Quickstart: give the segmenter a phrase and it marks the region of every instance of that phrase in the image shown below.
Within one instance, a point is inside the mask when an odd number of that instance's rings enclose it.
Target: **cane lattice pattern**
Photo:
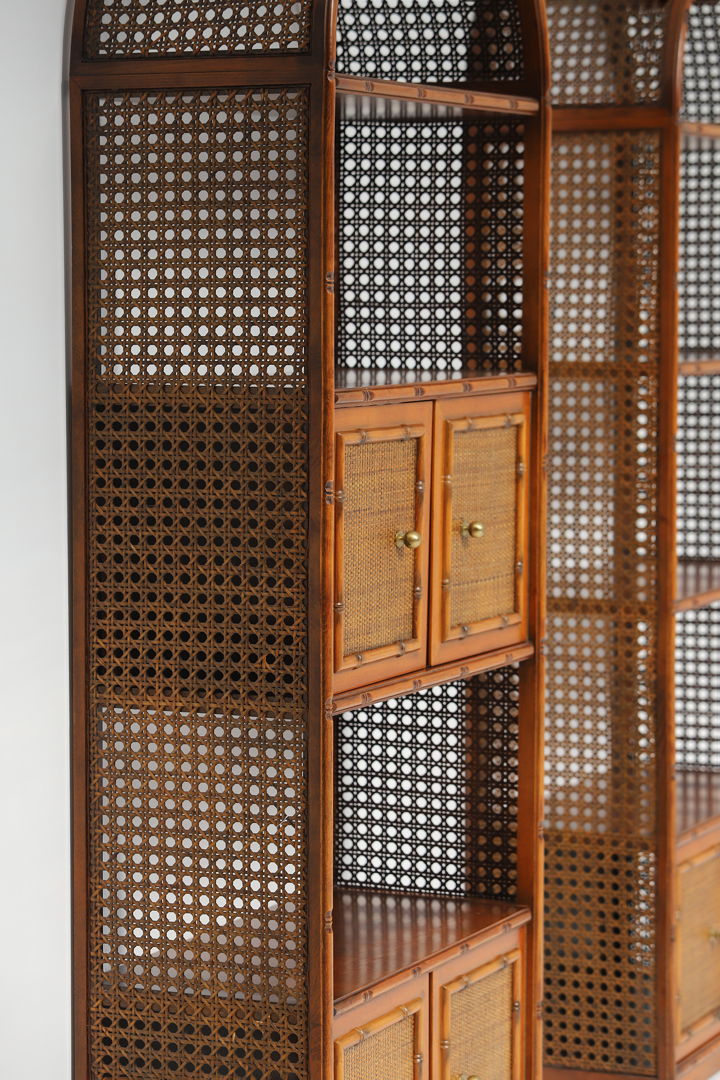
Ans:
[[[720,382],[716,375],[681,377],[678,398],[678,556],[683,559],[709,561],[720,558],[720,486],[718,465],[720,461]]]
[[[519,1018],[514,1015],[513,968],[509,965],[452,993],[450,1000],[450,1018],[448,1074],[451,1078],[481,1074],[494,1080],[513,1080],[513,1027]]]
[[[682,359],[691,361],[720,355],[720,149],[712,139],[685,138],[681,159],[681,232],[679,277],[680,319],[679,345]]]
[[[659,141],[649,131],[555,135],[553,166],[553,229],[548,570],[549,606],[546,698],[547,798],[546,1056],[549,1064],[571,1068],[644,1074],[655,1071],[654,946],[656,757],[657,405],[659,355],[659,300],[656,271],[659,241]]]
[[[340,887],[360,887],[512,899],[516,892],[516,869],[518,754],[518,675],[515,668],[507,668],[461,683],[452,683],[343,715],[338,720],[336,741],[337,797],[336,872]]]
[[[417,1014],[411,1014],[378,1030],[365,1035],[362,1039],[345,1050],[343,1056],[343,1080],[417,1080],[419,1073],[416,1067],[417,1037]]]
[[[85,122],[88,268],[88,659],[90,1056],[94,1080],[145,1080],[178,1075],[305,1080],[306,1073],[305,894],[307,711],[307,393],[301,364],[283,378],[268,357],[271,325],[304,335],[307,192],[304,167],[307,115],[303,91],[242,91],[222,93],[87,95]],[[279,265],[293,292],[294,322],[264,290],[250,302],[251,233],[273,228],[293,230],[293,256],[288,239]],[[231,306],[233,289],[244,331],[263,343],[254,366],[246,355],[236,370],[217,362],[226,335],[201,306]],[[161,366],[149,345],[158,340],[171,350],[183,319],[191,349]],[[218,131],[236,132],[244,163],[220,165]],[[289,144],[293,160],[266,184],[271,166],[253,161],[276,153],[283,162]],[[148,279],[149,254],[162,244],[162,274]],[[226,246],[220,250],[219,229],[228,230]]]
[[[524,202],[523,178],[524,130],[523,124],[427,121],[416,123],[371,120],[341,123],[339,159],[339,300],[338,375],[353,369],[417,372],[419,377],[442,378],[460,370],[511,371],[519,367],[522,342],[523,236]]]
[[[695,864],[682,869],[679,875],[680,889],[679,944],[680,968],[679,988],[681,1029],[685,1031],[700,1021],[716,1017],[720,1006],[720,951],[708,942],[710,933],[717,930],[720,919],[720,848]]]
[[[695,0],[689,10],[684,63],[683,94],[683,114],[686,119],[696,122],[720,123],[720,10],[715,2],[704,0]]]
[[[197,0],[89,0],[85,24],[84,53],[87,60],[129,56],[217,55],[253,52],[306,52],[309,48],[312,1],[305,0],[228,0],[215,4],[201,3]]]
[[[547,7],[553,71],[552,98],[557,105],[580,105],[651,103],[659,100],[661,69],[669,5],[659,0],[548,0]]]
[[[676,619],[676,759],[679,766],[690,770],[715,772],[720,776],[720,662],[720,607],[716,604],[696,611],[684,612]]]
[[[436,83],[518,81],[524,75],[522,26],[517,0],[429,0],[373,0],[366,4],[356,0],[339,0],[337,27],[337,65],[340,72],[351,75],[407,82]]]

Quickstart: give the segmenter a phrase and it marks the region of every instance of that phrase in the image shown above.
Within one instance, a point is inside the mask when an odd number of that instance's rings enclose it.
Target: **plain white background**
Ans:
[[[62,91],[65,0],[0,0],[0,365],[0,566],[0,672],[2,688],[0,726],[0,919],[2,942],[0,970],[0,1035],[2,1080],[70,1080],[70,970],[67,562],[66,383]]]

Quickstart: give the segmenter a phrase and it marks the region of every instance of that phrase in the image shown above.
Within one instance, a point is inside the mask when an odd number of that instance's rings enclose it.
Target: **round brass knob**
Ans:
[[[484,536],[484,525],[478,521],[472,522],[462,522],[461,527],[461,534],[464,536],[474,538],[480,538]]]
[[[398,548],[405,547],[412,550],[416,549],[422,544],[422,537],[419,532],[412,530],[405,532],[398,530],[395,538],[396,544]]]
[[[720,945],[720,927],[714,927],[709,930],[708,938],[709,937],[710,945],[715,946]]]

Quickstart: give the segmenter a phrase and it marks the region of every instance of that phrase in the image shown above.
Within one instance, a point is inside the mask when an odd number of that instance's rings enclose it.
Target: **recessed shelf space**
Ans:
[[[468,898],[361,890],[339,890],[335,893],[333,919],[334,941],[334,995],[336,1006],[348,1007],[356,997],[362,997],[374,987],[404,973],[426,969],[460,953],[464,949],[490,940],[530,921],[530,911],[525,907],[504,902]]]
[[[685,834],[705,825],[717,818],[720,829],[720,761],[716,769],[700,768],[679,768],[676,775],[676,801],[677,831],[679,839]]]

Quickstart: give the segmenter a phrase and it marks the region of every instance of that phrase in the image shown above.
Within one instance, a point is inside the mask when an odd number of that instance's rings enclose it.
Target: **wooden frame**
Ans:
[[[676,1035],[678,1050],[678,1057],[682,1059],[695,1052],[720,1035],[720,1019],[717,1007],[687,1027],[683,1027],[681,1009],[677,1008]],[[682,876],[696,867],[713,860],[720,859],[720,846],[706,849],[684,861],[678,866],[678,895],[682,906]],[[682,968],[683,922],[684,908],[680,905],[678,913],[678,928],[676,950],[677,985],[682,992]],[[717,902],[717,929],[720,934],[720,896]],[[720,1006],[720,978],[718,984],[718,1006]],[[719,944],[708,946],[717,949]]]
[[[530,441],[530,396],[516,394],[476,400],[471,404],[455,399],[437,405],[435,412],[435,449],[433,475],[433,515],[440,524],[440,539],[433,547],[433,566],[431,576],[431,614],[430,657],[434,664],[460,659],[487,650],[506,648],[527,639],[527,603],[526,574],[528,534],[528,491],[527,476]],[[510,425],[518,428],[518,470],[516,484],[516,513],[515,576],[516,608],[514,612],[473,623],[467,627],[451,626],[449,592],[444,583],[451,583],[451,536],[457,525],[453,515],[454,438],[458,432],[506,428]]]
[[[104,352],[97,342],[112,305],[98,305],[92,260],[98,246],[96,181],[102,172],[96,134],[86,126],[88,101],[183,94],[192,105],[198,95],[300,91],[306,103],[306,143],[294,166],[306,197],[302,218],[307,237],[304,295],[291,316],[304,325],[305,350],[293,417],[270,450],[260,422],[254,452],[262,463],[274,455],[292,477],[275,503],[275,525],[288,512],[284,530],[265,527],[266,549],[240,540],[236,516],[228,515],[213,542],[248,563],[278,540],[305,544],[301,562],[286,556],[285,581],[253,586],[253,608],[232,598],[239,619],[259,611],[272,623],[277,598],[304,596],[281,643],[274,627],[261,645],[256,627],[227,635],[253,655],[214,670],[216,702],[197,701],[181,678],[150,700],[126,702],[130,709],[231,710],[244,738],[255,731],[256,715],[278,722],[290,712],[301,756],[293,759],[292,794],[300,800],[303,840],[282,872],[296,874],[285,893],[295,905],[290,918],[301,943],[283,970],[269,959],[263,976],[272,987],[262,1024],[247,1024],[246,998],[209,998],[202,1003],[204,1045],[182,1051],[204,1063],[241,1052],[251,1029],[255,1054],[287,1055],[271,1067],[304,1080],[333,1080],[333,848],[335,784],[333,709],[351,708],[519,667],[519,689],[507,690],[519,729],[515,911],[497,922],[510,934],[532,914],[524,957],[526,994],[525,1074],[534,1078],[539,1071],[542,921],[542,732],[544,609],[545,420],[547,309],[545,282],[548,246],[548,56],[544,0],[513,0],[489,14],[504,21],[505,69],[496,66],[493,36],[482,74],[449,83],[412,83],[336,72],[337,2],[302,0],[299,23],[306,19],[307,41],[296,50],[262,43],[275,26],[253,26],[256,50],[227,49],[227,38],[212,38],[225,12],[214,9],[201,40],[189,19],[178,28],[165,25],[159,9],[148,40],[145,21],[130,29],[112,23],[118,11],[99,0],[75,0],[70,65],[70,140],[72,224],[72,371],[73,811],[73,1007],[75,1080],[97,1080],[100,1038],[111,1063],[101,1068],[136,1071],[145,1066],[127,1061],[120,1031],[127,1018],[142,1025],[149,1007],[159,1027],[179,1013],[194,1023],[192,986],[176,996],[164,994],[174,976],[162,969],[144,998],[133,986],[119,991],[109,979],[98,993],[98,924],[105,863],[99,854],[104,839],[95,814],[105,795],[98,785],[98,714],[118,703],[100,697],[91,674],[93,656],[104,646],[97,631],[92,532],[99,510],[93,499],[93,399]],[[512,646],[410,672],[393,658],[378,661],[374,686],[355,690],[352,672],[333,700],[335,517],[336,426],[354,405],[399,407],[437,398],[521,393],[533,387],[530,465],[527,480],[529,515],[537,526],[528,539],[526,637]],[[404,378],[388,385],[335,385],[338,267],[336,140],[338,125],[353,117],[464,124],[463,165],[469,187],[476,162],[468,149],[486,124],[493,130],[482,138],[503,147],[510,130],[522,162],[526,193],[521,224],[522,268],[516,268],[513,288],[522,292],[522,317],[513,315],[516,352],[469,352],[462,372],[443,379]],[[217,476],[228,478],[249,455],[237,450],[235,429],[208,452]],[[475,273],[469,248],[461,255],[462,324],[475,322]],[[268,829],[275,826],[276,779],[268,774],[258,782],[257,808]],[[218,388],[189,382],[175,398],[179,408],[200,407]],[[218,244],[212,255],[225,274],[250,258]],[[204,337],[219,357],[231,338],[208,320]],[[243,330],[265,325],[279,316],[269,309],[237,319]],[[285,685],[270,703],[253,696],[262,679]],[[274,988],[281,969],[296,979],[288,1004]],[[164,644],[166,666],[185,663],[186,645]],[[199,222],[202,198],[196,191],[185,202],[191,229]],[[146,3],[122,5],[123,20],[148,15]],[[204,544],[201,514],[193,525],[190,546],[196,553]],[[125,394],[133,409],[144,392],[141,373]],[[262,405],[270,414],[287,387],[272,386]],[[159,325],[158,340],[170,350],[180,336]],[[223,952],[210,978],[240,962]],[[236,885],[219,875],[218,897],[226,902]],[[226,736],[233,752],[241,753],[238,729]],[[211,622],[228,605],[209,599]],[[185,442],[171,433],[165,441],[175,453]],[[141,151],[151,144],[144,121],[140,125]],[[250,411],[258,406],[254,385],[244,401]],[[121,522],[116,533],[129,544],[130,527]],[[246,679],[241,702],[232,696],[240,680]],[[119,351],[131,335],[118,326]],[[115,46],[99,47],[106,27]],[[163,930],[170,924],[162,912],[152,910]],[[260,366],[274,354],[266,340]],[[190,366],[206,345],[194,343]],[[248,809],[232,809],[236,826]],[[306,697],[288,699],[300,683]],[[500,202],[504,189],[499,181],[492,197]],[[245,526],[258,509],[246,505]],[[201,681],[212,664],[197,664]],[[118,185],[136,182],[119,171]],[[142,310],[135,330],[150,322]],[[176,1053],[161,1037],[162,1054]],[[475,229],[474,209],[463,227]],[[128,462],[125,443],[116,460]],[[254,563],[244,582],[258,577]],[[245,192],[235,207],[251,204]],[[288,258],[300,257],[294,241]],[[199,606],[189,603],[191,623]]]
[[[389,1004],[385,1000],[386,995],[377,1000],[373,1009],[373,1013],[381,1013],[374,1018],[363,1021],[361,1027],[357,1027],[338,1037],[335,1042],[335,1080],[346,1080],[344,1061],[347,1050],[365,1040],[410,1016],[416,1016],[414,1061],[415,1067],[415,1080],[421,1080],[423,1073],[423,1063],[429,1059],[429,1039],[428,1030],[429,1018],[428,1001],[425,995],[410,1001],[406,1004],[396,1006],[388,1013],[381,1012]]]

